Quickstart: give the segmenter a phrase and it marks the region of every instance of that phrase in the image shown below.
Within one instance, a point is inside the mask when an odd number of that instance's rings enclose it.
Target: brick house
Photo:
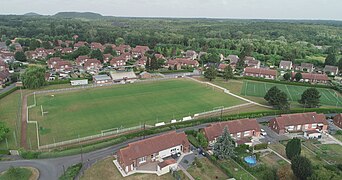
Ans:
[[[155,55],[156,59],[165,59],[165,57],[161,54],[155,54],[154,57]]]
[[[0,87],[1,87],[8,81],[10,74],[8,70],[6,69],[1,71],[0,72]]]
[[[25,54],[28,59],[37,59],[38,58],[38,54],[34,51],[26,51]]]
[[[143,56],[145,57],[142,57],[138,60],[135,62],[135,65],[138,67],[145,68],[147,61],[147,57]]]
[[[101,69],[102,67],[101,61],[100,61],[96,59],[88,59],[84,64],[84,69],[88,71],[92,70],[93,71],[97,71],[95,72],[99,71],[100,67]]]
[[[0,71],[9,70],[8,66],[5,62],[4,60],[0,59]]]
[[[260,61],[255,59],[254,57],[246,56],[244,62],[247,67],[258,68],[260,68],[260,63],[261,65]]]
[[[56,72],[68,72],[72,70],[73,69],[72,64],[68,61],[58,61],[53,68]]]
[[[109,62],[112,58],[113,56],[110,54],[103,54],[103,62],[105,63]]]
[[[276,79],[277,75],[277,71],[276,70],[272,70],[263,68],[256,68],[246,67],[244,70],[244,76],[261,77],[261,78],[270,79]]]
[[[37,53],[38,58],[43,58],[47,57],[48,53],[47,55],[46,49],[42,48],[37,48],[36,50],[35,48],[36,55]]]
[[[334,76],[338,75],[339,71],[339,70],[337,66],[334,66],[326,65],[323,71],[325,72],[323,73]]]
[[[124,57],[118,56],[120,57],[116,57],[112,58],[111,62],[110,60],[110,65],[113,67],[118,67],[127,65],[126,64],[126,59]]]
[[[337,115],[333,118],[333,123],[340,128],[342,128],[342,113],[341,113]]]
[[[126,52],[130,52],[131,51],[131,47],[128,45],[120,45],[116,47],[112,50],[115,50],[118,56],[119,55],[120,55]]]
[[[223,72],[226,67],[230,65],[229,64],[225,64],[221,63],[222,64],[219,64],[217,69],[219,70],[217,71]]]
[[[90,45],[90,48],[93,50],[99,49],[102,53],[104,50],[104,46],[100,43],[96,42],[92,42]]]
[[[251,138],[255,137],[259,137],[261,132],[259,125],[256,120],[257,119],[238,119],[240,120],[227,121],[223,122],[213,123],[203,129],[204,134],[207,139],[209,143],[209,146],[213,146],[215,143],[218,137],[221,136],[221,135],[223,131],[226,126],[231,136],[236,142],[238,144],[245,144],[245,143],[250,145],[251,141],[248,141]]]
[[[172,68],[176,66],[174,65],[180,64],[180,66],[196,67],[200,66],[199,65],[198,61],[186,58],[175,58],[177,59],[169,60],[167,61],[166,66],[169,67],[171,66]]]
[[[74,50],[77,50],[79,47],[84,46],[87,44],[87,43],[83,41],[80,41],[74,44]]]
[[[314,65],[310,63],[301,63],[301,65],[296,67],[296,70],[300,70],[301,71],[310,73],[314,71]]]
[[[71,48],[63,48],[61,52],[63,54],[69,54],[73,52],[73,49]]]
[[[287,70],[291,70],[292,68],[292,61],[286,61],[282,60],[279,65],[279,68],[282,69]]]
[[[276,117],[270,120],[269,125],[270,128],[274,131],[279,134],[289,133],[310,131],[326,132],[328,127],[328,123],[324,114],[318,114],[315,112],[308,112],[308,113],[286,114]]]
[[[160,135],[128,144],[128,146],[119,150],[117,153],[117,162],[119,165],[119,171],[124,171],[126,174],[132,171],[139,170],[139,167],[149,164],[152,165],[158,163],[155,169],[157,170],[161,163],[165,161],[164,159],[171,157],[173,155],[180,153],[188,153],[190,150],[190,144],[184,132],[177,133],[176,131],[171,132]]]
[[[324,84],[328,83],[330,79],[329,78],[326,74],[321,74],[305,73],[301,73],[302,75],[302,79],[300,81],[304,82],[319,83],[324,83]],[[297,73],[293,72],[292,75],[292,79],[295,79],[295,74]]]
[[[80,56],[76,58],[75,62],[77,66],[83,66],[84,63],[89,59],[90,59],[90,57],[86,55],[84,56]]]
[[[135,58],[137,58],[145,55],[145,51],[146,53],[149,49],[150,50],[148,46],[136,46],[136,47],[132,49],[132,56]]]
[[[51,69],[57,64],[57,62],[61,61],[63,60],[58,57],[52,57],[54,58],[50,58],[47,62],[48,68]]]

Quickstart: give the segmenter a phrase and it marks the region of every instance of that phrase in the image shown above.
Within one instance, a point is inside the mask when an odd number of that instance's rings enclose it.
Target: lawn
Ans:
[[[201,112],[208,111],[221,106],[228,107],[244,103],[244,101],[228,95],[220,91],[193,81],[182,79],[174,80],[147,82],[134,84],[120,85],[109,87],[86,89],[76,91],[53,94],[44,94],[36,96],[37,106],[29,110],[29,115],[30,121],[39,121],[40,139],[42,145],[101,133],[101,130],[116,128],[124,128],[141,125],[144,123],[151,125],[160,122],[169,122],[173,119],[178,119]],[[41,107],[43,107],[43,111],[48,113],[43,116],[41,114]]]
[[[8,148],[11,149],[16,149],[19,147],[20,141],[20,112],[21,114],[20,109],[21,103],[20,105],[21,99],[20,101],[21,94],[20,96],[20,91],[16,91],[11,94],[7,96],[0,100],[0,120],[1,122],[5,122],[6,126],[10,129],[10,131],[6,136],[8,144]],[[7,149],[7,147],[6,140],[4,140],[0,142],[0,149]],[[15,137],[16,139],[18,141],[15,141]]]
[[[337,164],[338,164],[342,163],[342,146],[335,144],[321,144],[316,140],[311,140],[303,143],[307,149],[311,150],[315,155],[324,160],[330,163]]]
[[[17,167],[19,168],[12,168],[6,171],[5,172],[0,174],[0,180],[12,180],[16,179],[25,180],[30,180],[33,174],[31,169],[27,168]]]
[[[193,165],[189,168],[187,170],[195,179],[208,180],[216,179],[221,180],[228,179],[227,175],[220,170],[220,168],[211,163],[207,158],[202,158],[198,160],[202,165],[202,167],[199,167],[195,165]]]
[[[96,163],[84,172],[80,179],[83,180],[92,180],[96,179],[107,180],[143,180],[147,179],[152,180],[156,179],[165,180],[174,180],[174,179],[171,174],[166,174],[162,176],[157,177],[159,176],[152,174],[134,174],[130,176],[123,178],[122,176],[115,166],[113,162],[114,159],[111,157],[109,157]],[[185,176],[180,170],[179,172],[180,176],[181,174],[182,180],[185,179],[186,180]]]
[[[248,180],[254,179],[246,170],[241,168],[236,162],[230,159],[225,160],[219,161],[223,166],[225,166],[234,177],[235,179]]]
[[[247,96],[264,97],[267,92],[271,87],[276,86],[287,94],[290,101],[297,101],[301,98],[301,94],[307,89],[310,87],[308,87],[291,85],[279,84],[263,82],[249,81],[244,81],[244,82],[243,86],[241,90],[241,94]],[[342,98],[336,91],[329,89],[321,88],[317,88],[321,94],[321,98],[320,100],[322,105],[338,106],[342,106]]]

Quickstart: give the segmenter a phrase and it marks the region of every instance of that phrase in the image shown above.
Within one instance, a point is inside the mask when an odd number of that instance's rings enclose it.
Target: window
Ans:
[[[308,124],[305,124],[304,129],[308,129]]]
[[[316,128],[317,126],[317,124],[312,124],[312,128]]]
[[[250,135],[250,131],[245,131],[244,134],[244,136],[249,136]]]
[[[241,138],[241,133],[240,132],[238,133],[237,134],[238,139],[240,136]]]
[[[294,126],[288,126],[288,130],[292,131],[293,129],[294,131]]]
[[[301,129],[301,125],[297,125],[297,130],[300,130]]]
[[[146,162],[146,157],[145,156],[140,158],[139,158],[138,162],[139,160],[139,164]]]

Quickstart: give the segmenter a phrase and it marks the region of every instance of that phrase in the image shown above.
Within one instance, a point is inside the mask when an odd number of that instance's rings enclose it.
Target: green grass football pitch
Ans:
[[[279,84],[263,82],[249,81],[244,81],[244,83],[241,91],[241,95],[260,97],[264,97],[268,90],[274,86],[276,86],[287,94],[290,101],[298,101],[301,97],[302,93],[307,89],[310,87],[308,87],[291,85]],[[319,88],[317,88],[321,94],[321,104],[323,105],[338,106],[342,106],[342,97],[335,91],[331,89]]]
[[[183,117],[206,111],[214,110],[213,108],[222,106],[227,107],[245,103],[244,101],[231,96],[211,87],[190,80],[182,79],[173,80],[149,82],[91,89],[85,89],[76,91],[53,94],[44,94],[36,96],[37,106],[29,110],[29,120],[39,122],[39,130],[41,145],[68,140],[91,135],[98,134],[103,130],[114,128],[126,128],[140,125],[144,123],[151,125],[160,122],[170,122],[173,118],[178,120]],[[41,105],[46,113],[43,117],[41,111]]]

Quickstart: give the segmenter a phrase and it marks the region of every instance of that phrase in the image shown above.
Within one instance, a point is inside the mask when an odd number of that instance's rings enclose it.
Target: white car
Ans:
[[[263,129],[261,129],[261,134],[262,136],[266,136],[267,134],[265,130]]]

